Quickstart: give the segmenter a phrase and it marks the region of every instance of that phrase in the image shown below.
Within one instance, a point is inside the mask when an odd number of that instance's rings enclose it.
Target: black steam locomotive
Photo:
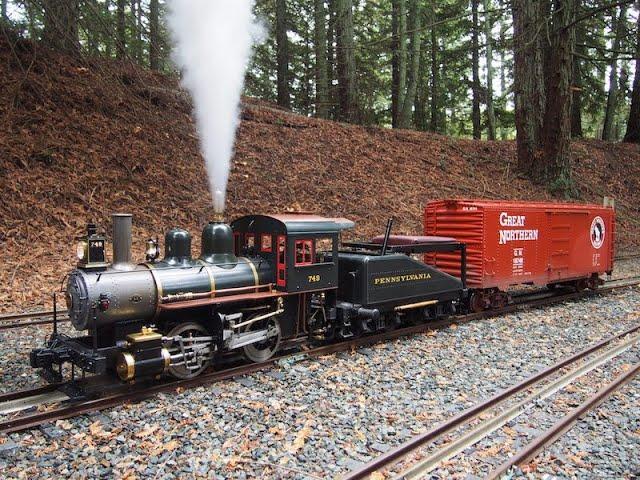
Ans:
[[[437,251],[459,251],[464,272],[465,246],[448,238],[390,236],[391,221],[385,234],[368,243],[340,243],[341,232],[354,226],[352,221],[305,214],[247,215],[229,224],[214,221],[203,227],[200,257],[192,258],[190,233],[178,227],[165,233],[164,258],[160,261],[158,241],[148,240],[145,263],[131,263],[131,215],[113,215],[113,263],[107,263],[104,238],[91,223],[78,247],[78,267],[67,276],[66,299],[70,321],[85,336],[73,337],[54,331],[44,347],[31,351],[31,366],[41,369],[50,382],[62,381],[64,363],[72,364],[72,375],[116,373],[122,381],[170,375],[181,379],[197,376],[229,351],[241,351],[251,362],[264,362],[286,345],[335,341],[447,315],[455,311],[465,288],[465,280],[448,275],[416,258],[418,254]]]

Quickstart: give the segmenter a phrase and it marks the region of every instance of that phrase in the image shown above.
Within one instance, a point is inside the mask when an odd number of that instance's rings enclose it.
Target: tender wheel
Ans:
[[[248,325],[244,331],[254,331],[268,329],[268,338],[263,341],[244,346],[243,351],[246,358],[256,363],[260,363],[269,360],[279,349],[281,338],[281,331],[278,316],[270,317],[264,320],[255,322]],[[248,320],[252,320],[250,316]]]
[[[173,328],[167,335],[169,337],[181,337],[182,341],[176,341],[166,342],[165,345],[172,357],[182,354],[182,358],[172,359],[168,370],[171,375],[180,379],[186,379],[193,378],[201,374],[211,363],[215,348],[211,341],[203,340],[203,337],[210,338],[210,334],[202,325],[192,322],[180,324]]]

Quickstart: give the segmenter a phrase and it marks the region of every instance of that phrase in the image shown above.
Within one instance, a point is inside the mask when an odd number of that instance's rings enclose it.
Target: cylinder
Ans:
[[[131,262],[132,226],[132,214],[112,214],[113,228],[113,261],[112,268],[119,270],[130,270],[135,267]]]

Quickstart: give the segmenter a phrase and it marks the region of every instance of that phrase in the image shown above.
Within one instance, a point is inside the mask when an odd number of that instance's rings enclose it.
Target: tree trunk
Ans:
[[[149,62],[151,70],[160,70],[160,51],[159,18],[159,0],[150,0],[149,7]]]
[[[337,65],[335,46],[335,37],[336,17],[335,4],[336,0],[327,0],[328,10],[327,46],[327,68],[328,90],[328,101],[329,105],[328,112],[329,117],[335,117],[336,94],[334,84],[334,79],[336,79],[336,63]]]
[[[143,59],[143,55],[142,30],[142,15],[141,0],[131,0],[132,21],[132,25],[134,25],[135,31],[135,40],[134,57],[138,63],[142,63]]]
[[[24,3],[26,13],[29,37],[33,39],[37,37],[37,31],[36,27],[37,15],[41,9],[41,5],[39,2],[36,6],[35,0],[25,0]]]
[[[640,15],[638,15],[636,38],[635,73],[631,98],[631,105],[627,125],[626,133],[624,139],[625,142],[640,143]]]
[[[496,125],[493,101],[493,64],[492,31],[493,21],[490,13],[491,5],[490,0],[484,0],[483,5],[485,16],[484,22],[486,42],[486,63],[487,85],[486,103],[487,111],[487,136],[489,140],[496,140]]]
[[[105,46],[105,54],[107,58],[111,58],[112,54],[112,37],[110,25],[111,24],[107,25],[106,22],[102,25],[101,32],[103,37],[103,41]],[[105,18],[111,18],[111,13],[110,8],[111,4],[111,0],[105,0],[104,5],[104,12]]]
[[[88,51],[90,55],[96,57],[100,55],[100,48],[99,50],[102,35],[101,33],[101,29],[96,27],[100,23],[101,13],[97,0],[85,0],[85,7],[88,7],[89,12],[84,21],[90,21],[93,28],[87,28],[86,31]]]
[[[515,121],[517,133],[516,141],[518,165],[519,170],[528,175],[532,175],[536,159],[536,154],[540,144],[540,132],[542,127],[545,101],[544,77],[542,55],[541,38],[545,36],[543,32],[539,32],[540,24],[543,19],[541,12],[540,2],[532,2],[528,0],[513,0],[514,56],[514,80],[513,84],[515,108]]]
[[[120,59],[124,58],[126,54],[126,33],[125,12],[125,8],[126,0],[117,0],[116,17],[116,57]]]
[[[428,121],[427,110],[429,85],[428,72],[430,49],[429,50],[428,37],[425,35],[421,35],[422,39],[421,58],[419,69],[419,77],[414,114],[414,124],[417,130],[426,131],[428,128]]]
[[[315,108],[316,116],[322,118],[328,118],[328,81],[327,48],[326,15],[325,0],[315,0],[314,5],[314,35],[315,57],[315,75],[316,97],[316,104]]]
[[[277,104],[285,108],[290,108],[290,104],[289,81],[288,77],[289,73],[289,50],[287,33],[288,29],[286,0],[276,0],[276,38],[277,78]]]
[[[618,96],[618,53],[620,49],[620,43],[624,33],[624,28],[626,21],[626,4],[621,6],[617,21],[615,17],[615,10],[612,16],[612,26],[615,30],[614,39],[612,49],[612,60],[610,65],[609,82],[609,90],[607,96],[607,101],[603,126],[602,139],[609,141],[615,140],[614,129],[614,121],[616,113]]]
[[[571,139],[571,108],[572,96],[571,85],[573,57],[573,49],[575,42],[574,28],[567,28],[573,22],[575,11],[575,2],[580,0],[556,0],[551,7],[552,17],[552,23],[545,48],[546,107],[542,131],[542,157],[538,158],[534,170],[534,178],[546,183],[554,190],[568,192],[571,187],[570,145]]]
[[[435,26],[433,26],[430,33],[431,39],[431,81],[430,128],[431,131],[435,132],[439,131],[438,113],[439,104],[438,100],[439,94],[439,75],[438,52],[438,38],[437,38]]]
[[[582,56],[586,55],[586,50],[584,46],[585,40],[585,29],[583,23],[576,25],[576,45],[575,50],[578,55],[574,55],[573,63],[572,82],[573,97],[571,119],[571,134],[573,138],[583,138],[582,119],[582,92],[583,88],[582,75]]]
[[[7,6],[8,0],[2,0],[0,6],[0,17],[3,21],[7,21],[8,20],[7,11]]]
[[[407,54],[406,47],[406,5],[405,0],[392,0],[392,71],[392,127],[397,128],[399,116],[404,103],[404,97],[406,86]]]
[[[501,108],[504,108],[504,104],[506,103],[507,93],[506,70],[507,70],[506,63],[506,49],[505,45],[506,41],[506,33],[507,27],[501,18],[500,25],[500,43],[501,47],[500,52],[500,102]],[[500,137],[502,140],[506,140],[508,136],[508,131],[503,121],[500,121]]]
[[[79,54],[80,48],[78,33],[78,27],[79,9],[78,0],[42,0],[41,4],[44,10],[44,26],[43,39],[46,44],[58,50],[74,55]]]
[[[421,20],[422,12],[421,12],[419,0],[411,0],[409,12],[411,36],[411,61],[408,72],[407,89],[400,114],[399,123],[399,128],[410,128],[413,111],[416,100],[416,95],[419,77],[420,61],[421,35]]]
[[[304,73],[303,77],[304,81],[302,105],[302,110],[305,115],[313,115],[315,103],[314,98],[315,72],[315,66],[312,62],[314,47],[312,37],[314,34],[309,23],[305,22],[303,33],[304,43]]]
[[[479,0],[471,0],[472,14],[472,101],[472,115],[473,137],[475,139],[481,139],[481,120],[480,101],[479,97],[480,93],[479,64],[479,48],[478,33],[479,29],[478,20],[478,6]]]
[[[336,23],[337,45],[338,69],[339,95],[339,118],[344,121],[349,122],[355,122],[357,118],[357,111],[355,87],[355,63],[353,13],[352,0],[336,0]]]

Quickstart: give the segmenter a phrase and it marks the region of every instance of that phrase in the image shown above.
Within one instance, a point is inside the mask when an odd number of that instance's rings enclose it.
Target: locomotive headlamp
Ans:
[[[88,245],[86,241],[79,241],[76,247],[76,254],[77,258],[81,261],[86,260],[87,254]]]
[[[151,262],[157,259],[160,253],[157,239],[151,238],[147,240],[145,253],[147,261]]]

